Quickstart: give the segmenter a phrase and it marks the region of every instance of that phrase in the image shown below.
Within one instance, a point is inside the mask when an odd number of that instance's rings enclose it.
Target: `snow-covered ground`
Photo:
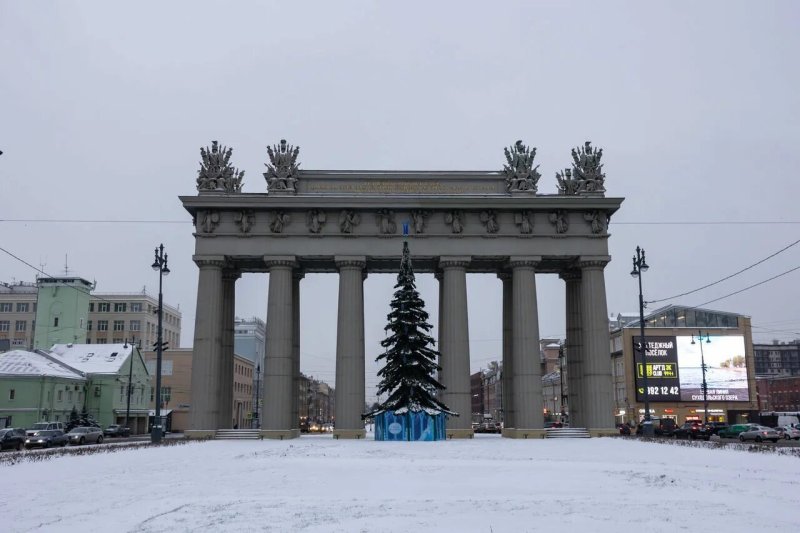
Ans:
[[[800,530],[800,460],[796,457],[638,442],[632,439],[514,440],[481,434],[473,440],[438,442],[400,443],[365,441],[334,441],[328,436],[307,436],[291,441],[214,441],[48,460],[0,467],[2,486],[0,509],[1,531],[143,531],[407,532],[412,531],[496,532],[550,531],[623,532],[635,529],[648,532]]]

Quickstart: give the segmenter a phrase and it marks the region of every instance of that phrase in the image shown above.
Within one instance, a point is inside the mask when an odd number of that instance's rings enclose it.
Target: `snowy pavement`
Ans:
[[[0,467],[4,487],[0,504],[3,531],[144,531],[406,532],[411,531],[497,532],[550,531],[622,532],[640,527],[646,532],[713,531],[723,525],[726,532],[769,530],[787,531],[798,530],[800,495],[800,458],[723,449],[708,449],[639,442],[633,439],[513,440],[479,434],[474,440],[407,443],[363,441],[336,441],[323,434],[290,441],[213,441],[49,460]]]

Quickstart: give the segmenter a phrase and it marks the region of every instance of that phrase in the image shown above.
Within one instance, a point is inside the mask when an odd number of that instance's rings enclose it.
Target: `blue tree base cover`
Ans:
[[[431,415],[423,411],[415,412],[411,411],[401,414],[396,414],[386,411],[375,416],[375,441],[424,441],[445,440],[446,415],[442,413]]]

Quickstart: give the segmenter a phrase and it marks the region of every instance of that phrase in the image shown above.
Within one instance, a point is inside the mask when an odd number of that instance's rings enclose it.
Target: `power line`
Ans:
[[[689,291],[671,297],[648,301],[645,303],[656,303],[677,298],[691,294],[715,285],[734,277],[752,268],[759,265],[792,247],[800,243],[800,239],[799,239],[785,247],[759,261],[744,268],[737,272],[720,279],[716,281],[693,290]]]
[[[723,296],[710,300],[699,305],[694,307],[700,307],[729,297],[740,293],[761,285],[778,278],[800,269],[800,266],[797,266],[782,273],[757,283],[739,290]]]

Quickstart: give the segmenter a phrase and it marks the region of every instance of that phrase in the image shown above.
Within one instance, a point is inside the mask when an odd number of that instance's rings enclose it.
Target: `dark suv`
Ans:
[[[661,418],[651,417],[651,422],[653,426],[654,436],[672,436],[676,426],[674,419],[668,418]],[[643,433],[644,420],[636,427],[636,435],[641,436]]]
[[[704,428],[702,421],[698,420],[690,420],[685,422],[682,426],[674,431],[674,438],[700,439],[709,439]]]
[[[23,449],[26,436],[26,433],[24,429],[5,428],[6,429],[0,429],[0,450],[13,449],[20,451]]]

